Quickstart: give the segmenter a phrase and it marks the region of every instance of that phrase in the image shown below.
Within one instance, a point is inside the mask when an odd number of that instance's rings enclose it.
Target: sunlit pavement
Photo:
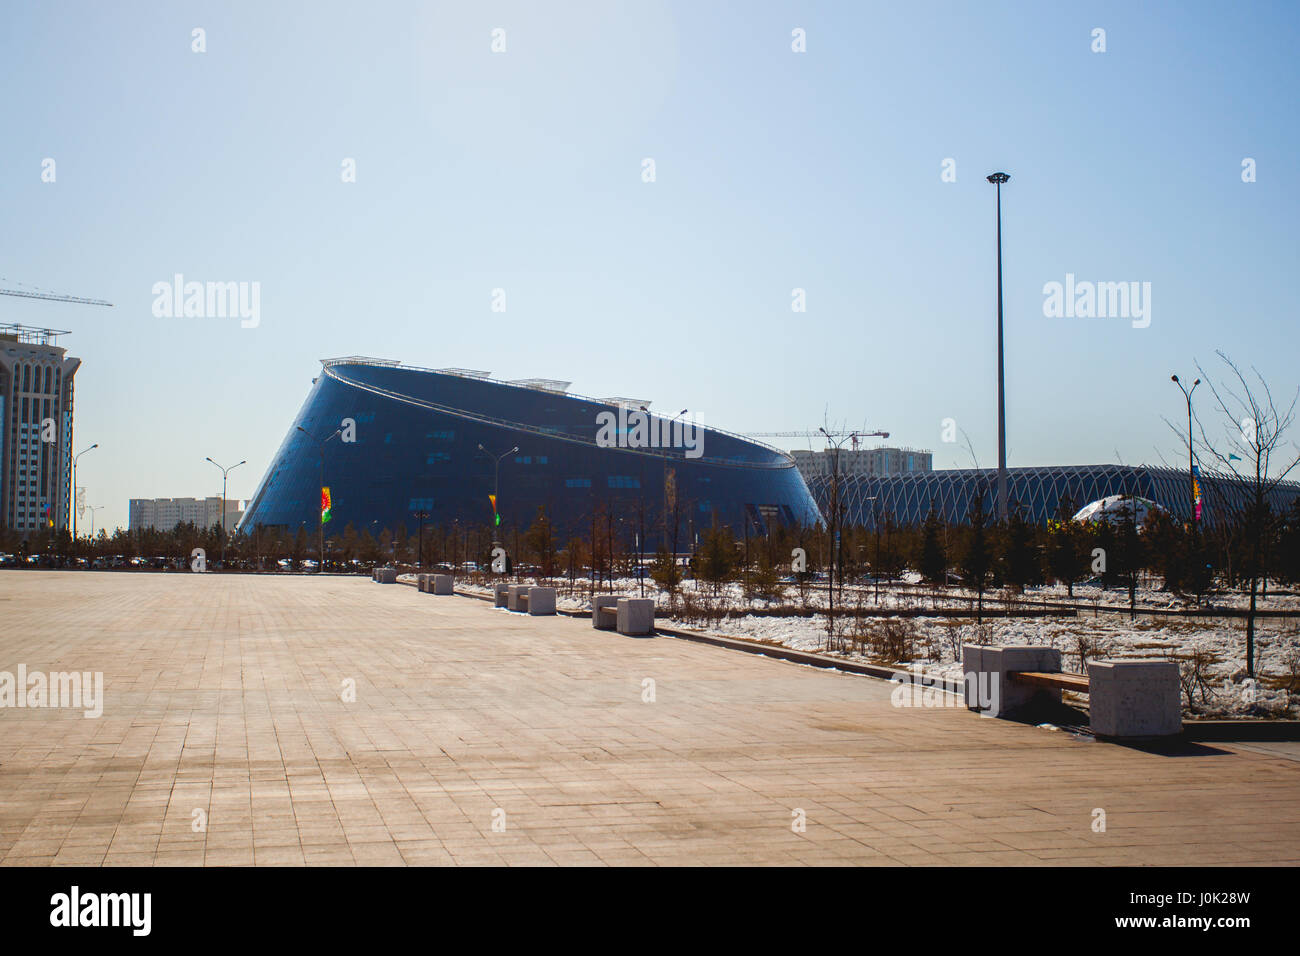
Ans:
[[[7,865],[186,864],[1201,864],[1300,863],[1300,761],[1258,745],[1201,744],[1167,756],[973,715],[962,708],[895,708],[891,685],[667,637],[639,639],[593,630],[587,620],[515,616],[468,597],[438,597],[364,578],[0,571],[0,672],[103,672],[103,716],[87,719],[80,708],[0,708],[0,861]]]

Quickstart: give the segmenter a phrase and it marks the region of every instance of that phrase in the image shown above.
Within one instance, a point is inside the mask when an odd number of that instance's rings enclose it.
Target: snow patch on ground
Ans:
[[[1203,678],[1192,691],[1196,709],[1190,709],[1184,692],[1184,714],[1190,716],[1300,717],[1300,619],[1259,619],[1256,636],[1256,684],[1245,680],[1245,620],[1225,618],[1127,620],[1112,613],[1096,618],[1081,610],[1079,617],[995,618],[976,624],[972,617],[852,617],[855,603],[874,610],[873,588],[860,588],[843,606],[846,615],[837,621],[837,643],[848,649],[828,651],[826,613],[809,616],[768,616],[752,612],[801,606],[804,602],[791,586],[784,601],[745,598],[740,584],[726,585],[713,597],[713,591],[688,580],[682,590],[691,600],[729,609],[706,627],[698,618],[660,614],[657,621],[666,627],[701,631],[865,662],[917,669],[936,676],[962,679],[960,656],[962,644],[1055,646],[1061,652],[1063,671],[1082,674],[1091,659],[1174,659],[1187,672],[1200,652]],[[879,608],[921,609],[967,605],[910,588],[894,588],[881,584]],[[1128,607],[1128,593],[1088,586],[1075,586],[1075,602],[1113,608]],[[590,611],[590,582],[580,579],[570,594],[567,579],[557,589],[557,609]],[[904,636],[905,656],[890,660],[873,638],[888,624]],[[1154,588],[1137,592],[1140,607],[1185,607],[1184,602]],[[602,583],[595,593],[641,596],[641,582],[630,578]],[[1067,601],[1066,588],[1053,586],[1027,590],[1027,600]],[[1272,594],[1262,606],[1274,609],[1300,609],[1300,598]],[[668,596],[647,580],[643,591],[662,609],[668,606]],[[492,588],[458,580],[458,590],[490,596]],[[1243,606],[1247,595],[1215,596],[1217,606]],[[807,602],[812,610],[825,609],[825,586]],[[986,596],[986,608],[1001,608],[1001,602]]]

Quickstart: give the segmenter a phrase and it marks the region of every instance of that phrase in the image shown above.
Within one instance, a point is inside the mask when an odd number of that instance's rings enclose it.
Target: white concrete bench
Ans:
[[[611,595],[604,595],[593,598],[592,622],[594,629],[615,630],[622,635],[637,636],[653,633],[654,627],[654,613],[655,607],[653,599],[619,597]]]
[[[508,607],[508,603],[509,585],[503,584],[498,584],[494,586],[494,606],[498,608],[504,608]]]
[[[1016,682],[1010,678],[1010,672],[1061,672],[1060,653],[1056,648],[1037,646],[995,646],[963,645],[963,666],[967,707],[990,716],[1014,717],[1035,707],[1041,707],[1061,704],[1061,689]]]
[[[432,574],[428,590],[435,595],[450,595],[454,594],[454,576],[447,574]]]
[[[1106,737],[1135,737],[1176,735],[1182,732],[1180,685],[1178,666],[1174,661],[1094,661],[1089,666],[1091,727],[1096,735]]]
[[[654,615],[655,607],[653,599],[645,598],[620,598],[617,607],[617,632],[624,635],[643,635],[652,633],[654,629]]]
[[[593,598],[592,619],[593,628],[605,630],[615,630],[617,623],[617,606],[619,597],[611,595],[598,595]]]
[[[431,576],[425,573],[417,574],[417,587],[420,592],[428,592],[428,580]]]
[[[380,568],[375,570],[374,575],[374,580],[378,583],[384,584],[397,583],[398,571],[394,568]]]
[[[524,585],[514,584],[508,586],[507,601],[506,607],[512,611],[523,612],[527,612],[528,591],[531,585]]]
[[[526,600],[527,613],[533,616],[541,616],[556,615],[556,588],[535,586],[528,589]]]
[[[1063,690],[1089,695],[1090,727],[1097,736],[1117,738],[1170,736],[1182,733],[1180,688],[1177,663],[1165,661],[1091,661],[1088,675],[1061,673],[1059,650],[1040,646],[992,646],[963,645],[963,663],[967,706],[993,716],[1013,717],[1043,705],[1060,704]]]

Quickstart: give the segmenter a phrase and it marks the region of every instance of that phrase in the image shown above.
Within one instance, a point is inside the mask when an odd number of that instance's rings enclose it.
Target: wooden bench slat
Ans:
[[[1089,678],[1083,675],[1054,672],[1009,672],[1009,678],[1018,682],[1038,686],[1084,693],[1089,692]]]

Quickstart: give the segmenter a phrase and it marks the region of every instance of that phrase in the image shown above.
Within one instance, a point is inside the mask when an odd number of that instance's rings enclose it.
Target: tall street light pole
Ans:
[[[869,497],[864,500],[872,503],[873,527],[875,539],[875,549],[873,563],[874,604],[879,605],[879,508],[877,503],[879,495]]]
[[[1189,514],[1194,534],[1197,529],[1197,519],[1195,511],[1195,476],[1193,454],[1192,410],[1192,395],[1195,389],[1200,383],[1199,377],[1194,381],[1190,389],[1186,388],[1181,382],[1178,375],[1174,374],[1170,379],[1179,386],[1185,397],[1187,407],[1188,429],[1189,483]]]
[[[73,457],[71,473],[72,483],[72,498],[69,509],[71,517],[72,527],[72,541],[74,556],[76,551],[76,506],[77,496],[76,473],[77,460],[83,455],[99,447],[96,442]]]
[[[843,568],[841,538],[841,507],[839,497],[839,466],[840,452],[845,441],[852,441],[856,445],[857,441],[864,437],[888,437],[889,432],[853,433],[843,436],[837,442],[825,428],[821,426],[819,430],[825,437],[828,445],[834,449],[833,462],[830,527],[832,535],[831,566],[828,578],[828,607],[832,630],[834,618],[834,591],[835,571],[837,564],[839,568],[839,585],[843,588]]]
[[[90,537],[93,543],[94,533],[94,511],[101,510],[106,506],[92,506],[87,508],[91,513],[91,528]]]
[[[842,554],[839,526],[842,522],[839,516],[839,470],[840,452],[845,441],[852,441],[855,447],[860,439],[868,437],[889,438],[889,431],[877,431],[865,433],[854,432],[844,436],[837,442],[825,428],[818,429],[826,438],[828,445],[834,447],[832,483],[832,521],[835,537],[832,558],[832,579],[835,564],[840,563],[840,582],[841,590],[843,585]],[[875,501],[874,497],[865,500]]]
[[[494,458],[494,485],[493,498],[494,518],[497,523],[494,527],[494,545],[499,543],[496,539],[495,527],[499,526],[500,518],[498,507],[499,485],[499,465],[504,458],[512,454],[518,453],[520,449],[516,446],[494,457],[480,442],[478,449],[490,458]]]
[[[663,520],[664,534],[665,538],[663,550],[667,550],[668,529],[667,525],[669,508],[667,479],[668,461],[671,453],[665,449],[662,459]],[[678,419],[687,414],[688,409],[684,408],[667,421],[667,427],[669,439],[667,444],[671,446],[672,427]],[[652,414],[646,406],[640,406],[640,410],[648,416]],[[660,445],[665,445],[661,435]],[[676,563],[676,555],[674,554],[672,560]],[[674,528],[674,537],[677,532]]]
[[[323,480],[323,468],[326,443],[341,434],[341,428],[336,430],[323,440],[317,438],[301,426],[297,426],[297,430],[301,432],[309,438],[317,443],[319,456],[319,486],[323,492],[324,487]],[[324,556],[324,544],[323,535],[324,515],[323,510],[318,510],[318,540],[320,561],[317,572],[323,574],[325,561]]]
[[[228,536],[226,525],[226,502],[227,476],[229,471],[246,463],[246,459],[228,468],[222,466],[210,457],[205,459],[221,470],[223,478],[223,487],[221,499],[222,538],[221,566],[224,572],[226,556],[226,540]]]
[[[995,185],[997,190],[997,257],[998,279],[998,490],[997,510],[999,521],[1005,522],[1008,516],[1006,454],[1004,379],[1002,242],[1000,191],[1001,185],[1009,181],[1010,176],[1002,171],[987,176],[987,181]]]
[[[828,577],[828,609],[831,626],[831,634],[828,642],[829,648],[833,650],[834,606],[834,590],[836,565],[840,565],[840,581],[842,587],[842,564],[839,551],[840,545],[839,513],[841,509],[839,498],[839,461],[841,448],[844,441],[857,439],[859,435],[855,432],[836,441],[825,428],[818,428],[825,437],[829,450],[833,449],[829,528],[831,537],[830,558],[830,565]]]
[[[429,513],[423,510],[416,510],[414,514],[418,521],[417,569],[423,569],[423,524],[425,519],[431,517]]]

